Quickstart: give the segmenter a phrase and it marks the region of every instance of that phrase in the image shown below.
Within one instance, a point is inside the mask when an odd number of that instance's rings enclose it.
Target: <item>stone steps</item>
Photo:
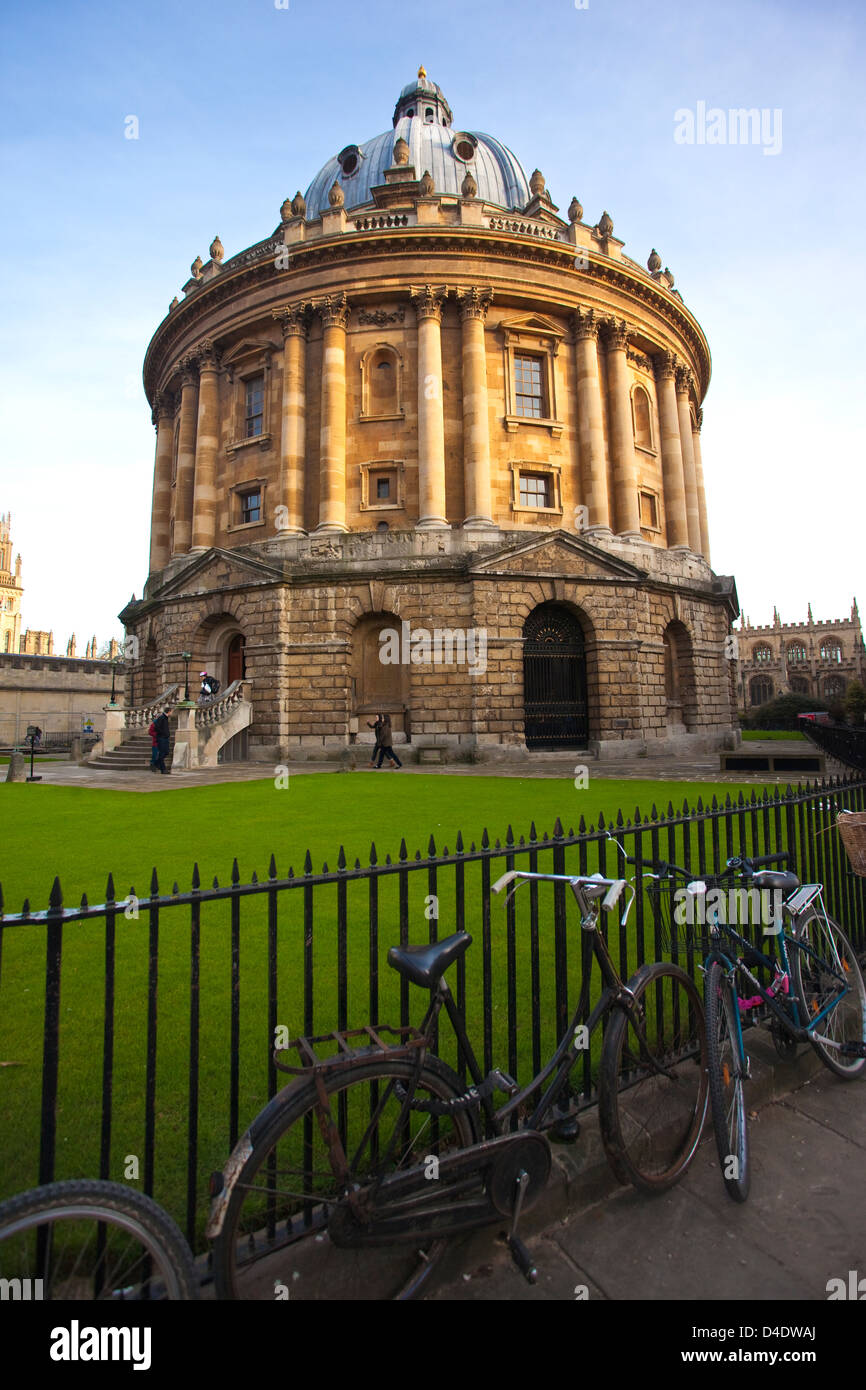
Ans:
[[[137,731],[127,737],[119,747],[106,754],[102,755],[87,765],[96,769],[110,771],[144,771],[149,769],[151,762],[151,751],[152,747],[149,735],[145,732]],[[165,760],[167,769],[171,768],[174,748],[175,736],[173,730],[170,737],[169,751]]]

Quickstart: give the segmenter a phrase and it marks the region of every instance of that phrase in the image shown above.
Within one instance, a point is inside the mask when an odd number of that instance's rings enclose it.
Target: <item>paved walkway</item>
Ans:
[[[598,762],[577,751],[565,756],[557,754],[531,754],[518,763],[451,763],[440,765],[406,763],[398,773],[386,766],[376,772],[368,767],[366,746],[358,748],[355,775],[451,776],[502,777],[524,779],[570,779],[583,758],[591,779],[612,779],[728,783],[784,786],[809,779],[815,774],[778,773],[720,772],[718,754],[685,760],[637,758]],[[167,777],[152,773],[146,765],[141,771],[110,771],[63,761],[41,763],[36,770],[46,785],[83,786],[107,790],[154,792],[231,782],[268,779],[276,776],[275,766],[265,763],[235,762],[208,769],[174,771]],[[285,764],[291,776],[343,771],[342,762],[301,762]],[[800,751],[805,747],[800,741],[744,744],[744,750],[750,753]],[[828,775],[838,775],[846,770],[828,762]]]
[[[751,1191],[746,1204],[734,1203],[723,1188],[711,1126],[684,1180],[668,1193],[649,1198],[628,1187],[592,1194],[598,1171],[600,1143],[592,1111],[574,1148],[555,1147],[554,1211],[549,1202],[539,1217],[530,1212],[523,1233],[537,1263],[539,1278],[535,1286],[525,1283],[493,1229],[477,1233],[450,1253],[428,1300],[574,1301],[578,1297],[594,1300],[828,1300],[827,1281],[866,1275],[866,1079],[845,1083],[828,1072],[810,1049],[801,1049],[795,1063],[779,1061],[765,1032],[748,1033],[754,1076],[746,1091],[750,1107]],[[789,1323],[808,1321],[808,1315],[791,1313]]]

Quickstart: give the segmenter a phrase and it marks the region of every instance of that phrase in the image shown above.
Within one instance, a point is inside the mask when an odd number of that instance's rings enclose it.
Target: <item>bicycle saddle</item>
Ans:
[[[389,964],[407,979],[425,988],[434,989],[447,968],[464,953],[473,940],[467,932],[458,932],[436,943],[403,947],[390,947],[387,959]]]
[[[780,890],[786,895],[791,893],[800,886],[800,881],[797,875],[789,871],[767,870],[760,870],[755,872],[750,881],[751,885],[760,889]]]

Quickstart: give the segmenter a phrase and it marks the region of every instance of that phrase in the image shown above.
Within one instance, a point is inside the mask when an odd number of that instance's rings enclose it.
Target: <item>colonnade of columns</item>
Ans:
[[[281,507],[280,531],[304,535],[304,478],[307,443],[306,344],[312,313],[321,315],[323,332],[318,526],[320,532],[347,532],[346,413],[346,339],[350,306],[344,291],[311,301],[298,301],[275,313],[283,332],[283,387],[277,496]],[[580,309],[573,316],[576,363],[580,498],[587,509],[587,533],[640,538],[639,470],[633,428],[627,323]],[[152,416],[157,428],[150,568],[158,571],[176,554],[201,552],[216,543],[216,463],[219,447],[218,353],[207,340],[181,362],[180,418],[176,427],[173,397],[158,397]],[[689,403],[693,382],[687,367],[670,352],[660,352],[655,361],[667,546],[686,548],[710,560],[700,437],[701,411],[694,421]],[[417,394],[419,529],[447,528],[441,325],[448,287],[426,285],[409,289],[418,332]],[[494,291],[483,286],[456,292],[462,332],[462,376],[465,528],[494,528],[485,335],[485,322]],[[609,470],[605,445],[605,413],[599,350],[604,345],[608,396]],[[172,468],[175,495],[172,531]]]

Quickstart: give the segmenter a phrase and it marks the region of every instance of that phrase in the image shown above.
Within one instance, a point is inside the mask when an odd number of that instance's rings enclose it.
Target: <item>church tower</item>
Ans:
[[[14,571],[12,565],[11,513],[0,514],[0,653],[18,653],[20,643],[22,586],[21,581],[21,556],[16,557]]]

